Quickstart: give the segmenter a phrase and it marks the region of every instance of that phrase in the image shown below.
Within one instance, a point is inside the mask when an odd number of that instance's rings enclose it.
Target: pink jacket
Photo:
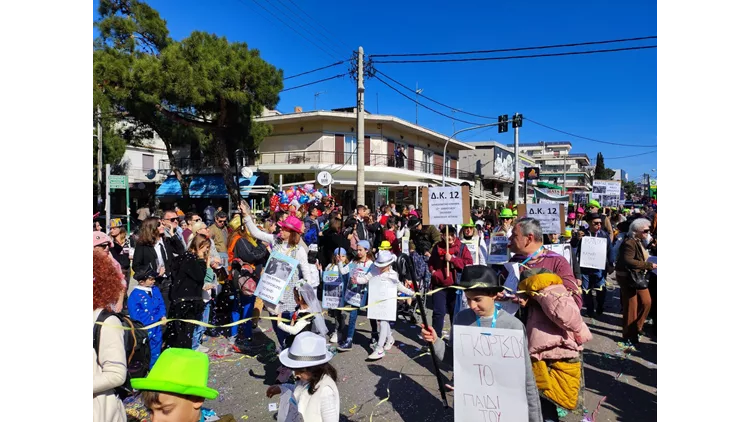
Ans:
[[[592,339],[592,335],[582,318],[578,306],[563,284],[553,284],[543,289],[529,301],[528,316],[526,325],[527,329],[530,355],[532,359],[541,360],[548,360],[576,358],[583,349],[582,344]]]

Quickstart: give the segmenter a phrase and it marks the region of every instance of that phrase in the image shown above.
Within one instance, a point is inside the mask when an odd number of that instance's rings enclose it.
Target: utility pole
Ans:
[[[103,152],[102,128],[101,125],[101,112],[100,107],[101,106],[97,105],[97,139],[98,143],[97,160],[97,203],[100,203],[102,195],[102,174]]]
[[[562,194],[565,195],[567,194],[566,181],[567,159],[567,155],[568,154],[564,155],[563,178],[563,190]]]
[[[111,220],[111,189],[109,189],[110,184],[109,183],[109,178],[111,171],[111,165],[106,163],[106,177],[105,179],[106,187],[105,191],[106,193],[105,197],[106,225],[109,225]],[[126,218],[129,218],[129,213],[128,215]]]
[[[514,186],[513,190],[514,194],[514,203],[517,204],[519,203],[518,189],[519,183],[519,126],[517,122],[519,114],[515,113],[513,118],[514,138]]]
[[[365,150],[364,133],[365,129],[364,118],[364,91],[365,93],[364,83],[363,66],[364,54],[363,47],[360,46],[358,52],[357,94],[358,95],[357,102],[357,173],[356,177],[357,181],[357,192],[356,190],[357,205],[365,205]]]

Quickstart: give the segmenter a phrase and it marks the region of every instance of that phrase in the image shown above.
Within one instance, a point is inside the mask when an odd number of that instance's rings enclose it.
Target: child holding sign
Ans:
[[[370,271],[373,261],[373,257],[370,251],[371,246],[368,240],[360,240],[357,244],[356,252],[357,256],[354,262],[348,265],[343,265],[339,261],[338,268],[340,274],[349,276],[345,293],[345,305],[358,308],[362,306],[366,303],[367,285],[368,279],[364,276]],[[359,309],[350,311],[347,337],[337,347],[338,351],[348,351],[352,349],[352,343]],[[374,320],[370,320],[372,332],[373,341],[374,343],[377,331],[377,325]]]
[[[338,268],[341,267],[348,267],[349,261],[345,248],[337,248],[334,252],[331,262],[325,269],[323,273],[324,283],[328,282],[326,279],[328,275],[338,275],[336,283],[343,283],[343,288],[346,289],[348,274],[342,275]],[[344,338],[344,332],[345,324],[343,320],[343,311],[336,309],[331,309],[328,314],[334,318],[334,327],[333,332],[330,338],[331,343],[338,344],[339,337]],[[341,307],[343,304],[343,294],[335,307]],[[324,285],[324,306],[331,307],[325,304],[326,299],[326,286]]]
[[[522,322],[503,310],[500,303],[503,278],[498,276],[490,267],[477,265],[469,265],[464,268],[459,286],[467,289],[464,291],[470,307],[461,311],[455,317],[454,326],[471,326],[476,325],[482,327],[518,330],[523,332],[525,337],[525,328]],[[516,387],[525,389],[528,409],[528,422],[542,422],[541,406],[528,350],[528,345],[525,340],[522,348],[525,370],[524,384]],[[434,328],[430,327],[428,332],[423,326],[421,334],[425,341],[434,343],[434,349],[438,360],[453,368],[453,348],[447,348],[444,340],[438,336]],[[459,398],[459,391],[454,396]]]

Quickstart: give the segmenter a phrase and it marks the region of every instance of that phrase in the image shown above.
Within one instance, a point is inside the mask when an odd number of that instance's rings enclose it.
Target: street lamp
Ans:
[[[471,127],[462,129],[453,133],[445,143],[443,153],[443,157],[445,157],[447,152],[447,146],[450,141],[458,134],[467,131],[484,128],[498,125],[501,123],[498,122],[476,126]],[[442,186],[445,187],[445,168],[442,168]]]

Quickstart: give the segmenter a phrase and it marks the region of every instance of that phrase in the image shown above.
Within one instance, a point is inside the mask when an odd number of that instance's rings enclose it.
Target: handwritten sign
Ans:
[[[423,224],[437,226],[442,224],[453,225],[464,224],[470,220],[469,191],[469,186],[455,186],[451,187],[431,187],[422,189],[423,207]]]
[[[367,318],[371,319],[389,321],[396,321],[397,311],[397,289],[396,284],[384,277],[376,276],[369,281],[368,296]]]
[[[325,271],[323,274],[323,298],[322,307],[325,309],[340,307],[343,293],[343,282],[339,276],[338,271]]]
[[[534,218],[540,222],[543,234],[559,234],[564,233],[565,228],[564,223],[565,204],[554,204],[521,204],[518,206],[519,214],[522,214],[526,217]]]
[[[607,246],[607,239],[598,237],[586,236],[581,239],[580,267],[591,268],[603,270],[606,268]]]
[[[293,271],[297,270],[299,263],[296,259],[274,251],[269,258],[258,283],[256,290],[256,295],[262,299],[274,305],[278,304],[293,275]]]
[[[468,249],[472,258],[473,265],[479,265],[480,262],[479,257],[480,250],[478,237],[477,239],[476,237],[472,240],[461,240],[462,244]]]
[[[508,237],[500,235],[499,233],[493,233],[490,238],[490,252],[487,261],[488,264],[501,264],[506,262],[509,260],[508,251],[508,244],[509,242]]]
[[[456,422],[472,422],[483,421],[501,422],[528,421],[528,408],[526,392],[526,373],[525,369],[527,348],[524,340],[525,336],[522,330],[504,329],[457,325],[454,329],[454,371],[455,381],[454,404],[454,417]]]

